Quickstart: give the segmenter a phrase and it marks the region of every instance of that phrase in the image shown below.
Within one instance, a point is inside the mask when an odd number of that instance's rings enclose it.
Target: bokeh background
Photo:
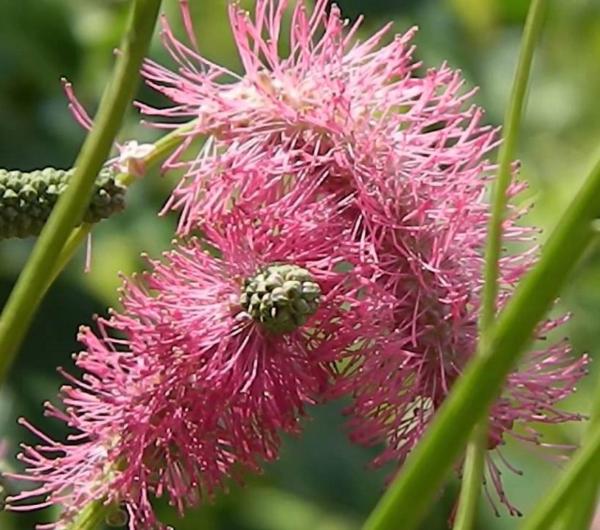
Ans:
[[[71,167],[84,135],[70,117],[60,86],[61,75],[72,80],[83,103],[93,111],[113,62],[112,52],[123,29],[128,2],[124,0],[0,0],[0,167],[30,169],[48,166]],[[92,315],[116,304],[117,271],[131,272],[142,267],[138,254],[143,251],[155,255],[168,246],[176,218],[156,216],[176,178],[152,173],[130,190],[127,211],[94,230],[92,271],[84,274],[81,251],[50,292],[39,313],[7,386],[0,392],[0,435],[10,444],[5,467],[17,466],[13,458],[18,442],[29,437],[15,422],[21,414],[59,437],[61,428],[42,417],[42,401],[54,397],[60,383],[55,366],[71,366],[70,354],[78,349],[74,338],[79,324],[91,322]],[[530,184],[529,197],[535,205],[526,221],[550,229],[600,152],[600,4],[599,0],[554,1],[551,5],[542,42],[537,53],[528,108],[519,147],[522,175]],[[230,494],[221,496],[214,505],[201,507],[181,521],[165,506],[164,518],[183,530],[357,530],[381,494],[389,470],[373,470],[367,467],[373,451],[351,445],[345,438],[340,402],[314,409],[301,439],[286,439],[280,461],[268,466],[262,477],[249,477],[245,488],[232,484]],[[462,70],[469,83],[481,87],[476,100],[487,109],[487,120],[496,125],[502,122],[528,0],[339,0],[346,17],[367,16],[362,32],[366,34],[393,18],[398,33],[418,24],[417,56],[431,67],[445,61]],[[569,284],[561,304],[574,314],[567,330],[577,354],[585,351],[597,356],[600,346],[600,248],[591,249]],[[524,473],[524,477],[506,473],[505,484],[511,498],[525,513],[552,483],[560,465],[543,460],[537,451],[508,445],[509,460]],[[204,53],[216,61],[239,69],[227,22],[225,0],[192,0],[197,32]],[[30,250],[32,241],[1,241],[0,246],[0,302],[5,299]],[[422,529],[444,529],[456,495],[457,483],[451,480]],[[515,528],[519,522],[507,516],[497,517],[486,503],[482,503],[478,529],[496,530]],[[0,514],[1,530],[30,530],[41,515]],[[147,140],[157,137],[155,131],[141,126],[133,109],[119,138]],[[548,430],[548,440],[575,444],[582,433],[582,424]],[[589,411],[593,380],[591,376],[565,407]],[[164,10],[177,20],[177,0],[164,0]],[[156,40],[150,54],[159,61],[169,61]],[[157,103],[157,97],[142,87],[137,98]]]

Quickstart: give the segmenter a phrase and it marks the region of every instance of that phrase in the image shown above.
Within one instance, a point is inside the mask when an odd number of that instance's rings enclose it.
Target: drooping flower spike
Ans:
[[[382,46],[387,27],[363,43],[353,40],[359,23],[349,28],[336,10],[319,0],[310,15],[300,1],[293,10],[288,58],[279,59],[285,1],[258,0],[253,20],[236,6],[229,8],[233,30],[245,71],[241,77],[211,63],[197,53],[186,1],[181,3],[192,48],[178,41],[165,21],[163,29],[164,42],[180,66],[177,74],[149,61],[143,70],[148,83],[173,101],[171,109],[140,108],[161,121],[157,126],[172,127],[184,120],[195,120],[181,149],[200,136],[209,135],[199,155],[190,162],[180,161],[178,150],[165,166],[187,170],[166,208],[181,210],[180,235],[201,231],[205,239],[182,244],[159,261],[151,262],[152,273],[124,285],[123,312],[99,323],[100,336],[84,330],[81,337],[87,351],[77,359],[87,375],[64,392],[65,412],[48,409],[80,432],[67,447],[40,436],[45,446],[25,449],[23,458],[32,466],[25,478],[43,483],[41,489],[16,496],[9,502],[16,508],[37,495],[66,504],[65,521],[93,498],[124,505],[130,514],[130,528],[161,528],[152,511],[152,498],[165,495],[181,510],[220,488],[239,466],[255,470],[278,454],[279,432],[295,432],[306,405],[318,401],[322,394],[353,396],[350,425],[357,442],[386,444],[376,463],[404,461],[474,351],[487,209],[485,187],[491,167],[484,158],[496,143],[495,130],[482,125],[482,110],[466,106],[471,94],[463,88],[461,75],[444,65],[421,75],[411,57],[410,32]],[[535,352],[511,378],[492,412],[489,447],[496,450],[508,434],[539,444],[539,437],[526,421],[562,422],[578,416],[559,412],[554,404],[570,392],[584,370],[585,359],[572,361],[564,343]],[[502,259],[503,301],[530,264],[532,250]],[[519,211],[514,210],[505,223],[506,243],[530,243],[533,233],[518,224]],[[497,466],[490,461],[489,480],[511,512],[516,513],[504,495]],[[561,323],[562,319],[542,325],[540,335]],[[59,467],[56,453],[64,455],[65,467]],[[330,379],[337,379],[334,391],[327,390]]]
[[[181,512],[225,487],[230,476],[239,479],[241,469],[259,471],[262,463],[277,458],[281,432],[297,433],[306,406],[317,402],[336,372],[336,363],[348,348],[365,339],[376,329],[366,283],[353,272],[356,255],[342,205],[325,200],[305,207],[289,193],[286,203],[275,204],[246,217],[233,214],[223,226],[207,227],[204,239],[181,243],[161,260],[151,261],[150,273],[125,282],[122,297],[123,311],[98,321],[98,334],[84,327],[79,336],[86,349],[76,359],[84,374],[80,380],[67,375],[71,385],[62,389],[63,410],[48,404],[48,412],[77,431],[66,444],[59,444],[30,426],[43,442],[39,447],[24,447],[22,457],[29,469],[18,478],[42,484],[9,499],[9,508],[20,511],[59,503],[65,509],[61,522],[39,528],[63,528],[87,503],[100,500],[128,511],[130,529],[162,528],[151,507],[155,498],[165,496]]]
[[[179,67],[176,73],[149,61],[143,71],[149,85],[168,97],[175,106],[157,110],[141,104],[142,111],[161,120],[157,126],[168,126],[174,120],[197,120],[188,141],[203,133],[211,136],[193,162],[171,161],[172,167],[186,167],[187,173],[166,206],[182,211],[180,232],[184,234],[210,224],[237,207],[244,211],[279,200],[289,189],[317,179],[322,182],[311,201],[326,195],[352,202],[346,213],[354,227],[352,237],[362,245],[363,270],[389,296],[387,332],[353,353],[334,395],[353,394],[351,425],[356,441],[388,445],[377,462],[394,461],[401,463],[417,441],[475,349],[477,316],[482,280],[483,249],[489,212],[485,189],[493,168],[485,159],[497,143],[496,130],[482,124],[483,110],[468,104],[473,91],[464,90],[462,76],[445,65],[418,75],[420,65],[411,59],[411,31],[382,46],[387,27],[363,43],[353,40],[360,21],[349,29],[336,8],[327,9],[326,2],[317,2],[310,16],[301,1],[293,9],[288,56],[281,58],[278,51],[285,46],[282,30],[287,1],[259,0],[253,18],[234,5],[230,10],[231,25],[245,71],[239,76],[202,58],[192,40],[190,48],[175,38],[166,20],[163,25],[163,40]],[[570,393],[585,370],[586,358],[572,359],[565,343],[537,351],[509,378],[505,393],[492,412],[490,449],[496,449],[508,433],[538,444],[539,436],[527,424],[533,421],[551,423],[579,419],[578,415],[559,412],[555,403]],[[522,209],[512,209],[504,226],[505,243],[518,248],[500,262],[503,302],[535,258],[535,231],[519,225]],[[517,512],[504,495],[497,467],[489,460],[490,481],[511,513]],[[542,325],[541,334],[561,323],[561,319]],[[524,186],[516,183],[508,193],[514,198]],[[191,34],[186,2],[181,5]],[[257,174],[249,174],[248,168],[266,168]],[[538,395],[532,389],[547,389]]]

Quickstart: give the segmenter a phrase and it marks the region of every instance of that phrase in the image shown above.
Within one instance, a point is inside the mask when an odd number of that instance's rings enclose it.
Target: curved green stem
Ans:
[[[25,334],[32,320],[40,295],[47,288],[49,275],[53,273],[57,259],[77,219],[81,218],[90,198],[95,178],[107,158],[125,112],[133,97],[138,78],[138,72],[149,45],[160,6],[161,0],[134,0],[127,31],[121,46],[113,77],[103,95],[95,122],[83,146],[75,164],[76,169],[67,189],[58,202],[40,236],[6,304],[0,319],[0,382],[4,380]]]
[[[413,530],[420,521],[464,447],[474,426],[483,416],[502,388],[505,378],[531,341],[536,326],[553,304],[568,276],[594,237],[593,221],[600,213],[600,163],[598,163],[566,210],[543,249],[539,260],[517,287],[512,297],[498,317],[479,353],[467,366],[463,375],[456,382],[450,394],[441,407],[428,430],[398,475],[364,525],[362,530]]]
[[[507,202],[507,191],[511,181],[512,172],[511,165],[515,155],[519,129],[525,104],[527,89],[535,46],[540,36],[547,0],[533,0],[530,7],[523,34],[522,43],[512,89],[505,116],[503,140],[498,155],[498,173],[493,185],[492,208],[485,253],[484,283],[479,324],[479,341],[485,341],[495,317],[498,293],[499,260],[501,255],[503,224]],[[484,418],[481,424],[473,430],[467,448],[457,514],[454,526],[454,530],[469,530],[474,527],[483,479],[487,437],[487,422]]]
[[[167,155],[179,147],[186,137],[186,133],[193,131],[194,127],[196,127],[198,120],[193,120],[182,125],[168,134],[162,137],[154,143],[154,148],[151,153],[144,158],[143,162],[146,168],[149,168],[154,166],[164,159]],[[121,177],[126,178],[125,174]]]

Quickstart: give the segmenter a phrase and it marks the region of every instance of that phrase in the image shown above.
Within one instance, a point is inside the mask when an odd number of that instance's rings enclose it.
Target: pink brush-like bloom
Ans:
[[[281,433],[297,433],[307,405],[316,403],[334,374],[342,353],[375,328],[365,285],[351,268],[358,259],[341,204],[326,200],[303,206],[304,201],[291,192],[283,202],[266,207],[252,215],[232,214],[223,225],[206,228],[203,240],[181,243],[160,260],[150,261],[151,272],[125,282],[122,295],[123,311],[98,321],[98,334],[84,327],[79,336],[86,350],[76,358],[84,374],[80,379],[66,375],[72,384],[62,390],[63,410],[48,404],[47,411],[76,431],[65,444],[56,442],[27,424],[41,440],[41,446],[25,447],[20,457],[29,469],[13,477],[40,484],[7,500],[10,510],[27,510],[58,504],[65,510],[59,522],[38,527],[63,529],[90,501],[101,501],[128,512],[130,529],[163,528],[154,515],[152,500],[164,496],[181,512],[224,487],[228,477],[239,478],[242,469],[259,471],[262,462],[277,458]]]
[[[166,206],[182,212],[179,230],[183,234],[210,225],[236,209],[248,212],[260,205],[277,201],[291,189],[320,181],[310,201],[326,196],[348,204],[345,214],[353,228],[350,235],[360,248],[360,272],[379,287],[388,317],[386,331],[352,351],[332,395],[353,395],[354,403],[349,410],[353,438],[361,443],[386,445],[376,463],[403,462],[476,349],[478,308],[482,282],[483,250],[489,213],[485,192],[493,168],[485,158],[497,144],[496,130],[482,124],[482,110],[468,103],[473,92],[464,89],[462,76],[445,65],[419,74],[421,65],[412,61],[412,30],[383,45],[389,26],[361,43],[355,37],[360,21],[350,27],[336,9],[319,0],[310,14],[301,1],[292,10],[289,42],[282,38],[287,1],[258,0],[252,17],[235,5],[230,6],[231,25],[244,70],[241,76],[203,59],[196,46],[186,2],[180,2],[190,45],[180,42],[164,19],[162,35],[165,45],[179,66],[176,73],[149,60],[142,71],[148,84],[174,102],[171,108],[157,109],[140,104],[141,111],[155,118],[159,127],[174,127],[182,121],[195,120],[180,150],[168,161],[167,167],[185,168],[187,172]],[[565,342],[536,349],[507,380],[505,392],[492,409],[489,446],[504,461],[498,449],[508,435],[541,445],[532,423],[555,423],[579,419],[579,415],[559,411],[555,404],[570,393],[585,370],[586,358],[573,359]],[[504,242],[512,247],[501,263],[501,305],[535,258],[535,231],[518,223],[525,209],[512,208],[504,225]],[[488,479],[511,514],[519,513],[504,496],[498,466],[489,458]],[[192,162],[180,162],[179,155],[199,135],[209,136],[200,153]],[[564,321],[560,319],[541,325],[540,337]],[[514,198],[524,186],[517,184],[508,193]],[[279,50],[287,48],[290,53],[282,58]]]
[[[271,200],[275,185],[271,175],[263,175],[264,186],[252,187],[244,169],[247,160],[278,161],[287,179],[313,178],[327,172],[330,179],[344,183],[353,174],[347,170],[355,163],[353,148],[358,137],[373,138],[390,119],[400,123],[412,123],[415,119],[397,111],[405,105],[431,108],[424,111],[421,126],[425,127],[442,119],[431,114],[442,109],[431,104],[431,91],[448,84],[453,93],[438,95],[449,107],[456,104],[454,93],[461,81],[455,73],[445,67],[422,80],[412,76],[418,64],[411,63],[411,32],[378,49],[387,32],[385,28],[363,43],[354,43],[352,37],[359,23],[348,30],[335,5],[328,10],[327,1],[319,0],[310,15],[302,1],[297,3],[291,15],[289,56],[282,60],[277,52],[284,44],[280,34],[288,3],[263,0],[256,3],[254,19],[234,4],[230,5],[231,25],[245,72],[240,76],[204,59],[195,48],[187,2],[180,2],[191,45],[187,46],[176,39],[167,21],[163,19],[163,42],[178,64],[177,74],[151,61],[147,61],[142,71],[148,85],[167,96],[174,104],[172,108],[156,109],[140,103],[143,114],[160,117],[159,127],[174,127],[182,121],[196,120],[181,148],[166,163],[167,168],[184,166],[188,170],[166,207],[182,210],[180,231],[185,234],[201,223],[217,218],[229,204],[233,193],[238,204],[251,205]],[[178,154],[200,135],[208,135],[209,139],[193,162],[178,162]]]
[[[393,315],[387,336],[364,351],[353,354],[334,394],[354,396],[354,403],[349,410],[353,440],[369,445],[384,442],[385,448],[374,464],[402,462],[419,440],[434,414],[474,353],[477,345],[477,323],[483,279],[483,255],[490,212],[485,193],[492,167],[484,159],[494,144],[494,131],[480,124],[481,110],[472,107],[463,112],[457,107],[447,110],[433,132],[422,132],[415,124],[413,141],[406,142],[412,127],[396,132],[394,123],[384,139],[354,146],[358,161],[354,174],[362,226],[373,253],[372,268],[376,271],[370,279],[391,295],[390,308]],[[534,426],[537,422],[551,424],[581,419],[581,415],[558,410],[557,403],[572,393],[577,382],[586,372],[587,357],[574,358],[566,341],[547,344],[545,336],[566,321],[566,317],[541,323],[538,333],[540,342],[507,379],[504,392],[490,411],[489,449],[499,458],[488,457],[488,482],[512,516],[520,514],[504,494],[499,464],[513,469],[500,452],[507,436],[544,446]],[[535,260],[537,230],[519,223],[528,206],[510,206],[503,227],[503,244],[511,249],[500,261],[500,307],[511,295],[515,286]],[[516,182],[508,191],[509,197],[518,199],[524,185]],[[494,504],[486,485],[486,492]]]
[[[8,500],[11,510],[61,504],[65,510],[62,522],[40,528],[61,528],[89,502],[98,499],[128,511],[131,529],[161,528],[152,509],[153,498],[165,496],[181,511],[218,491],[243,468],[258,471],[262,462],[277,458],[281,432],[296,433],[306,406],[326,396],[352,396],[349,425],[356,442],[385,446],[375,464],[404,462],[475,350],[482,278],[482,253],[490,211],[484,194],[492,169],[485,156],[497,143],[495,130],[482,124],[482,110],[467,104],[472,93],[464,89],[461,74],[445,66],[419,73],[420,65],[412,60],[411,31],[383,46],[388,27],[362,43],[354,39],[359,23],[349,27],[336,9],[319,0],[310,14],[300,1],[292,11],[288,56],[280,58],[285,1],[258,0],[253,19],[233,4],[230,9],[233,31],[245,72],[240,76],[202,59],[195,45],[187,2],[180,3],[191,46],[179,42],[163,19],[163,40],[178,64],[177,74],[148,60],[143,71],[148,83],[175,104],[166,110],[139,106],[163,128],[194,119],[181,148],[166,162],[165,168],[185,168],[185,175],[166,206],[181,211],[180,235],[201,231],[204,239],[181,243],[159,261],[151,261],[151,273],[125,282],[122,312],[98,323],[99,334],[83,329],[80,338],[86,349],[76,360],[85,375],[63,390],[64,412],[50,405],[47,410],[76,430],[66,445],[53,441],[29,426],[42,440],[41,447],[25,447],[22,456],[29,468],[20,478],[42,484]],[[540,343],[511,376],[490,414],[489,447],[499,458],[488,460],[488,481],[512,514],[518,513],[505,497],[497,461],[509,467],[499,449],[508,435],[543,446],[533,423],[557,423],[580,418],[556,408],[585,371],[586,358],[572,359],[565,341],[545,347]],[[504,225],[504,241],[512,250],[501,261],[502,305],[535,257],[534,231],[518,224],[524,209],[511,208]],[[199,155],[189,162],[178,157],[198,136],[208,136]],[[540,325],[540,338],[564,322],[560,319]],[[73,106],[82,125],[89,123],[82,108]],[[514,198],[523,186],[514,185],[509,192]]]

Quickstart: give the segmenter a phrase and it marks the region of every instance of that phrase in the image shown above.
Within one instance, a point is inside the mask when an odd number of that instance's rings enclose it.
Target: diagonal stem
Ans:
[[[194,120],[184,124],[155,142],[153,150],[139,161],[147,171],[156,165],[183,143],[186,138],[186,133],[193,130],[197,120]],[[48,279],[47,285],[36,301],[34,306],[37,308],[47,290],[52,284],[72,258],[76,251],[92,230],[93,225],[85,223],[72,230],[72,231],[60,252],[53,273]],[[130,186],[136,178],[126,173],[122,173],[117,176],[117,180],[123,185]]]
[[[600,425],[594,425],[584,446],[577,451],[555,485],[523,523],[521,530],[545,530],[551,527],[566,507],[570,508],[568,501],[579,495],[581,486],[588,479],[592,480],[592,484],[597,490],[600,479]],[[568,530],[583,530],[588,526],[576,526]]]
[[[122,43],[113,76],[103,95],[95,122],[75,163],[76,169],[67,189],[58,202],[40,236],[0,316],[0,382],[4,380],[24,336],[31,323],[36,307],[36,301],[45,290],[62,248],[75,224],[82,216],[91,196],[94,181],[108,155],[127,108],[133,97],[138,79],[138,72],[150,42],[160,6],[161,0],[134,0],[126,34]]]
[[[521,48],[503,128],[504,135],[498,156],[498,174],[493,186],[492,208],[485,253],[484,283],[479,324],[479,341],[485,341],[495,318],[499,287],[498,283],[502,241],[502,228],[507,202],[507,191],[511,182],[512,170],[511,166],[515,156],[519,129],[525,104],[528,84],[535,46],[540,34],[547,4],[546,0],[533,0],[530,7],[523,34]],[[457,513],[453,530],[469,530],[474,528],[481,488],[483,480],[487,441],[488,420],[484,418],[473,430],[467,447]]]
[[[580,480],[576,489],[572,493],[571,497],[567,499],[560,527],[562,530],[585,529],[589,529],[597,507],[598,496],[600,492],[600,456],[596,461],[591,463],[584,477]],[[592,405],[591,420],[585,432],[583,439],[584,444],[591,442],[594,431],[600,428],[600,384],[597,384],[595,395]],[[533,517],[542,510],[550,510],[549,505],[545,504],[531,515]],[[597,377],[600,377],[600,372]]]
[[[457,381],[421,441],[363,526],[363,530],[413,530],[438,492],[456,459],[464,448],[473,427],[483,416],[500,391],[507,375],[531,341],[536,326],[551,307],[572,270],[595,236],[592,222],[600,213],[600,161],[594,168],[558,223],[543,249],[539,260],[517,287],[512,298],[499,315],[480,352],[467,366],[465,372]]]

